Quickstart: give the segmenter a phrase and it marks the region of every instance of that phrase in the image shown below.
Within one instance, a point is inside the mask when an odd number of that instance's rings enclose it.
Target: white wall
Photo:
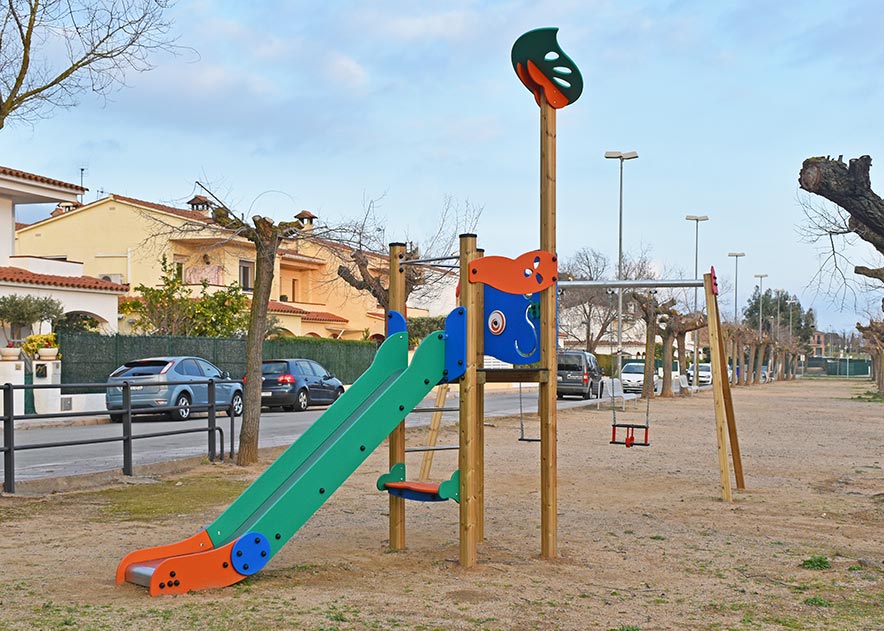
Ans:
[[[99,291],[78,289],[78,290],[59,287],[45,287],[37,285],[6,283],[0,283],[0,296],[16,294],[21,295],[31,295],[39,297],[50,297],[60,301],[66,312],[80,311],[95,315],[102,323],[102,330],[107,333],[116,333],[118,329],[118,295],[114,293]],[[44,326],[43,333],[49,333],[48,327]]]
[[[10,199],[0,197],[0,266],[5,266],[9,265],[9,257],[14,254],[15,234],[15,220],[14,207]]]

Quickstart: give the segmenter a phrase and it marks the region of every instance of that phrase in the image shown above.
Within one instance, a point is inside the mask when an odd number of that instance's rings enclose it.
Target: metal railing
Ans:
[[[122,442],[123,475],[133,476],[133,441],[141,439],[206,432],[208,436],[208,459],[213,462],[218,456],[216,434],[220,435],[220,460],[224,461],[224,430],[217,425],[217,413],[229,411],[231,403],[217,403],[216,388],[217,384],[242,383],[238,380],[209,380],[203,381],[163,381],[162,386],[186,385],[197,386],[207,386],[208,393],[206,405],[188,405],[190,412],[207,412],[207,426],[132,435],[132,417],[153,415],[178,411],[181,406],[143,407],[132,408],[132,386],[129,382],[97,384],[34,384],[22,385],[7,383],[0,386],[3,393],[3,408],[0,420],[3,424],[3,444],[0,451],[3,455],[3,491],[11,494],[15,492],[15,453],[20,451],[116,442]],[[16,414],[14,396],[16,391],[59,389],[75,388],[105,390],[112,388],[122,389],[122,407],[111,411],[106,409],[78,412],[62,412],[46,414]],[[93,417],[111,414],[121,417],[122,436],[17,445],[15,439],[15,420],[28,420]],[[229,451],[230,459],[234,457],[235,416],[230,414]]]

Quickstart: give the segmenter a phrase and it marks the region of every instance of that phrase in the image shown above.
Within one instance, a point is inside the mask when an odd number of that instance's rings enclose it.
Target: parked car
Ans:
[[[707,385],[711,385],[712,381],[712,371],[710,363],[702,363],[698,365],[698,373],[696,383],[700,386]],[[688,369],[688,380],[690,384],[694,383],[694,370],[693,366]]]
[[[306,359],[273,359],[262,361],[262,407],[279,407],[287,411],[302,411],[314,404],[331,404],[344,393],[343,383],[317,362]]]
[[[642,392],[643,388],[644,372],[644,364],[634,362],[625,364],[622,367],[620,379],[622,386],[624,392]],[[660,378],[654,371],[653,378],[654,380],[653,385],[655,392],[660,387]]]
[[[768,367],[764,364],[760,369],[760,377],[759,379],[761,383],[767,383],[769,380]]]
[[[557,396],[561,398],[567,395],[576,395],[586,399],[599,396],[600,385],[602,374],[596,357],[592,353],[576,350],[565,350],[557,352]]]
[[[205,359],[189,356],[173,356],[140,359],[128,362],[114,371],[108,378],[108,383],[121,383],[126,381],[130,384],[131,404],[133,409],[155,408],[176,406],[176,410],[168,413],[172,420],[186,420],[191,417],[191,405],[202,406],[208,404],[208,379],[227,380],[231,376]],[[243,411],[243,393],[241,383],[220,383],[215,388],[216,405],[226,406],[229,416],[241,416]],[[120,422],[123,415],[115,411],[123,409],[123,386],[106,388],[106,405],[113,422]],[[185,382],[174,385],[167,382]]]

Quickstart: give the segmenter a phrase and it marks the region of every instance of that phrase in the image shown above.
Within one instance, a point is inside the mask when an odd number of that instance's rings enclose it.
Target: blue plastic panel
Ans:
[[[460,378],[466,370],[466,329],[467,315],[465,307],[458,307],[450,312],[445,321],[445,333],[446,337],[444,374],[443,381],[450,383]]]
[[[389,337],[397,333],[407,331],[407,323],[405,317],[399,312],[391,309],[387,314],[387,331],[386,336]]]
[[[519,365],[534,363],[540,360],[539,331],[540,326],[539,315],[539,294],[526,295],[506,293],[485,284],[484,295],[484,349],[486,354],[509,363]]]

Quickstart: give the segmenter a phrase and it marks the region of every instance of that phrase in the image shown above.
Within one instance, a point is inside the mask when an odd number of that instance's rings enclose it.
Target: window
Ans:
[[[296,363],[298,373],[307,376],[316,376],[311,364],[312,363],[305,360],[299,360]]]
[[[202,377],[203,375],[195,360],[189,359],[185,359],[178,363],[175,368],[175,371],[181,374],[189,376]]]
[[[223,372],[218,368],[209,362],[202,360],[196,360],[202,370],[202,372],[207,378],[216,379],[223,379],[224,377]]]
[[[183,268],[184,270],[184,265],[187,261],[187,257],[182,255],[173,255],[173,262],[175,277],[180,281],[182,281],[184,277]]]
[[[299,302],[299,296],[298,279],[291,279],[291,292],[290,297],[291,301],[295,302]]]
[[[255,264],[254,261],[240,260],[239,265],[239,283],[244,291],[252,291],[254,287],[254,268]]]

